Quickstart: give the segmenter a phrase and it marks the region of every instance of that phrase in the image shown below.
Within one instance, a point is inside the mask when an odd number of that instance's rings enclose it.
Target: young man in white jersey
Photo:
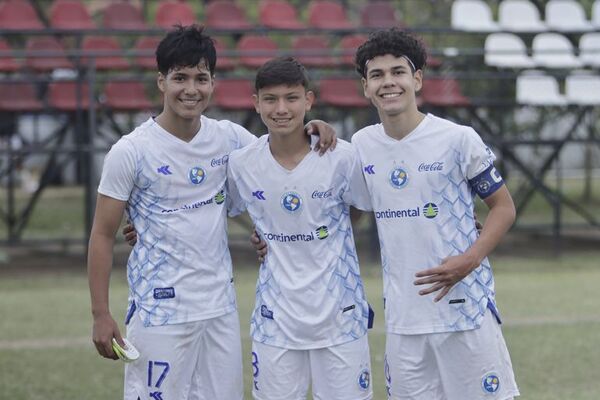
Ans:
[[[268,243],[269,251],[260,267],[256,293],[256,302],[251,322],[253,376],[254,380],[253,397],[258,400],[305,399],[310,385],[315,400],[359,400],[372,398],[370,364],[367,334],[369,311],[359,270],[349,213],[350,204],[362,210],[370,210],[369,198],[357,155],[349,143],[339,140],[336,150],[315,158],[310,138],[303,134],[303,121],[314,100],[314,93],[308,89],[308,80],[304,67],[292,58],[276,58],[264,64],[256,74],[254,104],[269,133],[245,148],[231,153],[228,168],[228,198],[233,216],[247,210],[254,223],[259,236]]]
[[[227,243],[225,198],[226,168],[230,152],[253,142],[256,138],[242,127],[229,121],[218,121],[203,116],[213,91],[216,54],[212,39],[196,26],[176,28],[165,36],[156,50],[158,70],[157,84],[164,97],[163,110],[157,117],[149,119],[114,145],[105,159],[89,246],[88,271],[94,322],[93,340],[98,352],[106,358],[116,359],[111,342],[113,338],[124,347],[120,331],[109,310],[109,284],[115,234],[125,211],[137,230],[139,239],[128,260],[129,303],[126,321],[128,339],[140,352],[140,359],[125,366],[124,398],[128,400],[145,399],[215,399],[234,400],[243,398],[241,344],[230,256]]]
[[[385,369],[389,398],[408,400],[445,400],[510,399],[519,395],[509,355],[499,326],[500,318],[496,305],[493,275],[487,256],[495,247],[514,221],[515,211],[511,197],[493,163],[495,157],[472,128],[458,125],[430,114],[426,115],[417,110],[416,93],[422,88],[426,53],[421,43],[413,37],[397,29],[376,32],[356,51],[356,67],[361,76],[365,95],[377,109],[381,122],[358,131],[352,138],[360,157],[377,224],[383,264],[385,318],[387,331]],[[479,195],[490,209],[480,236],[476,230],[474,214],[474,194]]]

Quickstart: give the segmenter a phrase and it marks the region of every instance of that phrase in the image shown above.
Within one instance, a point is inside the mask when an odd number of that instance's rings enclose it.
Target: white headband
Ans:
[[[411,60],[410,58],[405,55],[401,55],[400,57],[401,57],[407,60],[407,61],[412,68],[412,69],[415,73],[417,69],[416,68],[414,64]],[[372,59],[370,59],[365,62],[365,69],[366,69],[368,64],[371,60]]]

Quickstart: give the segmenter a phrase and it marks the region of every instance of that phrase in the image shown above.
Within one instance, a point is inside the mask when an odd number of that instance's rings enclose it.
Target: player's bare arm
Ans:
[[[251,244],[255,248],[258,259],[259,262],[263,262],[268,251],[266,242],[260,238],[260,237],[256,231],[253,231],[250,237]]]
[[[314,150],[319,152],[322,156],[327,150],[334,150],[336,146],[337,142],[336,132],[333,127],[329,124],[321,120],[310,120],[305,126],[305,131],[308,135],[317,134],[319,135],[319,141],[315,144]]]
[[[95,215],[90,238],[88,257],[88,276],[91,299],[91,304],[93,319],[93,328],[92,339],[99,354],[110,359],[118,359],[112,348],[112,338],[114,337],[121,346],[125,346],[117,324],[110,313],[109,304],[109,284],[113,258],[113,247],[117,231],[121,222],[126,203],[103,195],[99,194],[97,200]]]
[[[490,210],[482,229],[479,237],[471,247],[463,254],[456,256],[451,256],[444,259],[441,264],[433,268],[424,270],[416,273],[415,285],[431,285],[419,291],[419,295],[427,295],[439,291],[434,299],[435,303],[443,298],[451,289],[457,283],[479,266],[483,259],[491,253],[514,222],[516,214],[513,201],[507,188],[504,184],[495,193],[483,200]]]

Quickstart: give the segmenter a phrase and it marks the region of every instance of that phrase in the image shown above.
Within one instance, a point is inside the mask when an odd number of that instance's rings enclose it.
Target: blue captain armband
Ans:
[[[469,181],[471,188],[477,193],[480,198],[484,199],[490,196],[502,186],[505,184],[502,178],[499,174],[495,167],[492,165],[481,173]]]

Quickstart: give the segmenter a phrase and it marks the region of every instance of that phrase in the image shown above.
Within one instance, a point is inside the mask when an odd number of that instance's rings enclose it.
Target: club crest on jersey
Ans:
[[[390,172],[389,179],[390,183],[394,188],[399,189],[403,188],[407,185],[408,181],[408,174],[406,170],[400,167],[396,167]]]
[[[358,383],[359,387],[363,390],[367,390],[369,388],[370,384],[370,373],[369,369],[363,369],[359,375],[358,379]]]
[[[301,210],[302,206],[302,200],[299,194],[295,192],[285,192],[281,198],[281,205],[284,210],[290,213],[297,213]]]
[[[206,173],[204,169],[201,167],[197,166],[192,168],[191,168],[189,172],[189,178],[192,184],[197,185],[201,184],[206,178]]]
[[[487,373],[482,379],[482,388],[485,393],[489,394],[493,394],[497,392],[499,390],[500,386],[500,382],[499,377],[495,374],[497,373]]]

